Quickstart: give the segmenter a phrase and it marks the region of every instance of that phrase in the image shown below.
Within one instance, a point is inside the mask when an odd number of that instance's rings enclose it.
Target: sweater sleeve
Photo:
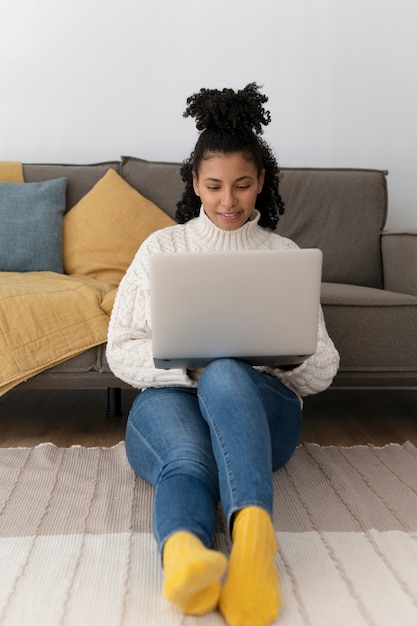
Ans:
[[[325,390],[331,383],[338,370],[340,358],[332,340],[328,335],[322,310],[320,307],[319,318],[318,339],[316,352],[297,367],[291,370],[287,371],[277,368],[270,371],[270,372],[301,397],[315,394]]]
[[[193,386],[197,384],[187,376],[186,370],[174,369],[167,370],[155,368],[153,360],[151,332],[149,285],[149,255],[142,253],[140,249],[119,285],[109,325],[106,355],[110,368],[117,377],[136,388],[176,386]]]

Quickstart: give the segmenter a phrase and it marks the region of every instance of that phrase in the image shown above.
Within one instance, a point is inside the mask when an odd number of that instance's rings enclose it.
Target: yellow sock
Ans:
[[[236,516],[232,532],[233,542],[227,579],[221,593],[219,605],[225,619],[230,626],[267,626],[278,616],[281,600],[278,575],[275,566],[274,559],[276,551],[276,542],[274,529],[269,514],[264,510],[258,507],[251,506],[240,510]]]
[[[194,535],[184,531],[175,533],[166,541],[163,552],[163,564],[165,576],[165,581],[163,587],[163,595],[176,606],[185,613],[200,615],[215,610],[218,604],[221,587],[220,581],[227,567],[227,560],[224,554],[206,548],[202,542]]]

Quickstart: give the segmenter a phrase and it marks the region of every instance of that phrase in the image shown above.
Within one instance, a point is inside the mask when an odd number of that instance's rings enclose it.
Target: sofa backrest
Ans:
[[[386,172],[378,170],[350,169],[282,168],[280,176],[280,191],[286,206],[285,214],[280,218],[277,233],[292,239],[302,247],[319,247],[323,252],[323,280],[327,282],[347,283],[380,288],[382,284],[382,266],[380,236],[386,220],[387,210],[387,195]],[[67,211],[98,182],[110,167],[116,170],[129,184],[171,216],[175,216],[176,204],[181,197],[184,185],[180,176],[181,164],[169,162],[154,162],[127,156],[118,161],[86,165],[44,165],[40,164],[24,165],[24,175],[27,182],[64,176],[68,178]]]
[[[387,209],[387,195],[386,172],[377,170],[349,169],[282,168],[280,175],[280,191],[286,206],[285,214],[280,218],[277,233],[292,239],[302,247],[319,247],[323,252],[323,280],[328,282],[348,283],[381,288],[382,284],[382,268],[380,235],[386,221]],[[180,176],[180,164],[176,163],[146,161],[132,157],[122,157],[121,174],[129,183],[174,218],[176,203],[181,197],[183,186]]]
[[[378,170],[342,169],[302,169],[282,168],[280,176],[280,192],[287,208],[279,222],[277,231],[293,240],[302,247],[319,247],[323,253],[323,281],[352,284],[381,288],[382,282],[381,232],[386,222],[387,210],[387,196],[386,173]]]
[[[23,164],[24,181],[29,182],[33,182],[63,177],[68,179],[66,198],[67,202],[66,211],[70,210],[105,174],[111,168],[119,172],[120,161],[110,161],[101,163],[84,165],[72,164]]]

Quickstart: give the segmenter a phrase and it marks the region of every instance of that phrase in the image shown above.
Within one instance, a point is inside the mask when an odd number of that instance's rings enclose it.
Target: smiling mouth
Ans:
[[[220,213],[221,216],[227,219],[228,218],[232,218],[236,217],[240,215],[240,211],[234,211],[236,212],[225,213],[227,212]]]

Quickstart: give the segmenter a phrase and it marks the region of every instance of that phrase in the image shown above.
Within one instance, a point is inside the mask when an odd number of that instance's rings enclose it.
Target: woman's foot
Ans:
[[[276,544],[275,533],[270,516],[265,510],[258,507],[248,507],[237,512],[232,531],[233,545],[230,558],[227,580],[221,592],[219,605],[225,619],[230,626],[266,626],[277,618],[280,609],[281,601],[279,581],[274,561],[276,550]]]
[[[227,558],[220,552],[207,549],[201,541],[191,533],[181,531],[174,534],[166,541],[163,552],[163,564],[165,576],[165,581],[163,587],[163,595],[176,606],[185,613],[199,615],[215,610],[218,604],[221,588],[220,581],[227,567]]]

